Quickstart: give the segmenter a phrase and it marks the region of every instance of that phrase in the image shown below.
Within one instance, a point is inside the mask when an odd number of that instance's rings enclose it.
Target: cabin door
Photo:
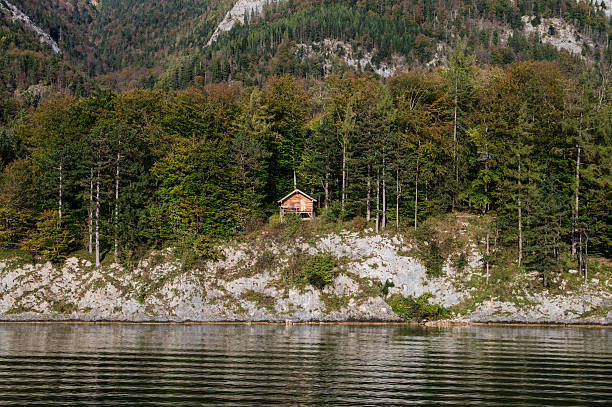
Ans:
[[[300,202],[300,212],[306,212],[307,210],[306,204],[305,200],[301,199]]]

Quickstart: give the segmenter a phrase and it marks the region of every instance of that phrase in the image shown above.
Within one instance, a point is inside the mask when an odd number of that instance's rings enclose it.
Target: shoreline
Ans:
[[[121,321],[101,320],[97,321],[77,320],[24,320],[18,321],[4,320],[0,320],[0,325],[5,325],[18,324],[23,325],[27,324],[38,325],[66,325],[70,324],[75,325],[174,325],[178,326],[203,325],[273,325],[282,326],[305,325],[336,325],[371,326],[394,325],[419,326],[434,328],[465,326],[521,327],[548,327],[585,328],[601,328],[612,329],[612,324],[545,322],[486,322],[445,320],[421,322],[411,321],[290,321],[175,321]]]

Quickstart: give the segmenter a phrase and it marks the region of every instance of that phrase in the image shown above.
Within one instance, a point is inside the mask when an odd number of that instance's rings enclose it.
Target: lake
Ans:
[[[397,325],[166,325],[105,324],[0,324],[0,405],[22,404],[71,405],[299,405],[394,405],[565,406],[612,405],[612,329],[598,328],[468,326],[443,328]]]

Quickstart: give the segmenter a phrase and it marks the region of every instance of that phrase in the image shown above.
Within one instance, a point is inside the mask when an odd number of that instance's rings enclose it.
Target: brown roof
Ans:
[[[317,200],[313,198],[299,189],[296,189],[278,201],[280,203],[281,203],[293,195],[297,193],[299,193],[303,195],[308,198],[314,202],[317,202]]]

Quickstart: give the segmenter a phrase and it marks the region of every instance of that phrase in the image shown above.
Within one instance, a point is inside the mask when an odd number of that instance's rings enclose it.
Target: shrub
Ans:
[[[387,297],[389,289],[390,288],[395,287],[395,285],[392,281],[388,280],[387,279],[384,285],[381,290],[381,294],[382,293],[384,297]]]
[[[183,270],[189,270],[196,266],[203,261],[211,259],[212,260],[217,260],[223,257],[223,253],[218,249],[217,245],[204,235],[194,234],[188,234],[180,241],[176,248],[177,254],[181,259],[182,266]]]
[[[428,246],[424,254],[423,260],[426,268],[427,274],[430,276],[437,277],[442,275],[442,268],[444,260],[440,253],[440,249],[438,245],[434,240]]]
[[[332,284],[338,273],[337,266],[337,261],[330,255],[315,255],[309,259],[304,268],[304,276],[311,285],[322,290],[327,285]]]
[[[460,254],[453,257],[453,264],[454,268],[457,273],[463,273],[465,270],[466,265],[467,267],[467,257],[465,253],[465,252],[460,253]]]
[[[270,226],[275,227],[279,225],[280,225],[281,221],[280,220],[280,216],[277,212],[277,214],[273,214],[273,215],[269,217],[268,221]]]
[[[53,210],[47,210],[40,214],[36,223],[36,227],[22,243],[23,249],[30,251],[35,254],[39,254],[44,260],[48,260],[54,263],[58,263],[62,262],[73,247],[75,240],[74,234],[69,229],[70,224],[62,226],[58,224],[58,212]],[[64,218],[67,224],[68,219]]]
[[[449,315],[449,310],[438,304],[430,304],[429,299],[432,295],[431,293],[427,292],[415,299],[415,298],[411,296],[405,297],[398,293],[392,295],[386,300],[396,314],[403,319],[408,320],[421,320],[426,319],[433,320],[445,318]]]
[[[357,216],[351,221],[351,225],[353,229],[357,232],[363,231],[366,227],[367,226],[367,222],[365,218],[361,216]]]
[[[323,216],[324,220],[331,223],[341,220],[342,216],[342,205],[341,203],[337,201],[332,201],[327,210],[324,211]]]
[[[294,235],[301,230],[303,222],[300,215],[294,214],[285,214],[283,218],[283,222],[285,226],[285,236],[290,237]]]

